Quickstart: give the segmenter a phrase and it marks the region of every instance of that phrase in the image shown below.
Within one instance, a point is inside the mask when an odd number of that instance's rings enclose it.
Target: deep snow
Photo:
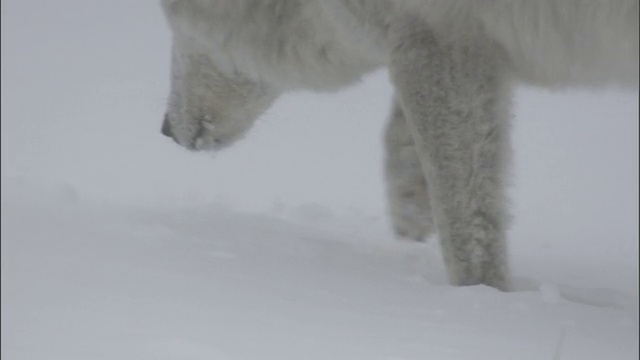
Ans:
[[[395,241],[387,228],[381,177],[381,133],[391,91],[383,71],[371,76],[361,85],[337,94],[294,94],[282,98],[244,142],[214,157],[187,153],[160,135],[159,130],[168,85],[169,35],[155,1],[43,0],[6,0],[2,5],[2,120],[1,124],[2,196],[2,358],[11,360],[248,359],[520,360],[638,359],[638,94],[621,92],[552,94],[524,88],[516,99],[514,133],[515,162],[512,194],[514,221],[510,235],[512,263],[519,291],[505,294],[486,287],[454,288],[446,285],[436,241],[421,245]]]

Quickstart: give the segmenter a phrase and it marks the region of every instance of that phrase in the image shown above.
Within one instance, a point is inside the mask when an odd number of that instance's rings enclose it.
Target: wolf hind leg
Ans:
[[[384,170],[388,210],[394,231],[398,237],[418,241],[424,241],[435,233],[427,185],[418,156],[416,145],[407,123],[404,113],[397,100],[394,97],[392,109],[385,132],[384,140],[385,148],[385,157]]]

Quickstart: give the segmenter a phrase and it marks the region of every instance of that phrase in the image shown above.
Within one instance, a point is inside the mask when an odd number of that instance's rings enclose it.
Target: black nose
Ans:
[[[165,117],[162,126],[161,133],[166,136],[169,137],[173,137],[173,135],[171,130],[171,126],[168,120],[168,116],[165,115]]]

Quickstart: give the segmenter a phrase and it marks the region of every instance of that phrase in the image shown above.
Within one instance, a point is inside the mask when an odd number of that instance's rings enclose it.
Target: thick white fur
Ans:
[[[508,113],[511,85],[515,80],[552,88],[579,86],[638,86],[638,0],[213,0],[162,0],[162,5],[173,33],[172,76],[171,93],[163,132],[185,147],[196,150],[221,148],[240,138],[281,93],[294,89],[333,90],[356,83],[362,76],[378,68],[387,66],[397,93],[385,139],[387,153],[385,166],[390,212],[397,234],[420,239],[438,230],[451,283],[458,285],[485,284],[502,289],[508,288],[505,234],[507,219],[504,185],[509,154]]]

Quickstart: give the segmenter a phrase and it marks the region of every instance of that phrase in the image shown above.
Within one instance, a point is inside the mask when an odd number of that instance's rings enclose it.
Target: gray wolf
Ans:
[[[385,136],[386,155],[385,164],[389,211],[396,234],[420,240],[436,232],[439,236],[449,279],[453,285],[484,284],[505,290],[510,287],[505,233],[508,223],[505,189],[509,162],[509,108],[513,85],[523,83],[550,88],[621,86],[638,88],[638,0],[291,0],[161,0],[172,34],[171,90],[162,132],[187,149],[217,151],[239,140],[281,94],[299,89],[331,91],[352,85],[368,73],[386,66],[395,90],[391,114]]]

